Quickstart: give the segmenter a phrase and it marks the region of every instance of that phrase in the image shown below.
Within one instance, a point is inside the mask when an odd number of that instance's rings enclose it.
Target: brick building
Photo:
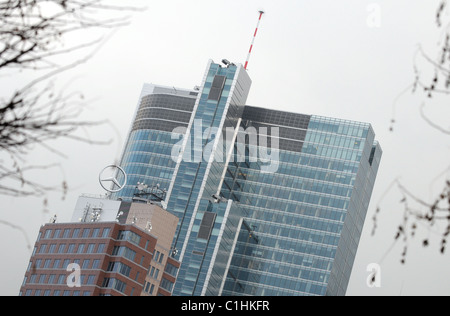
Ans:
[[[91,198],[80,198],[79,203],[86,205],[86,215],[97,211],[97,220],[93,221],[86,216],[77,222],[63,223],[49,223],[42,226],[39,232],[20,292],[22,296],[154,296],[170,296],[181,263],[170,257],[170,244],[174,235],[178,219],[158,206],[152,204],[119,202],[118,207],[122,210],[119,216],[119,209],[101,209],[106,200]],[[117,221],[101,221],[102,212],[116,212]]]

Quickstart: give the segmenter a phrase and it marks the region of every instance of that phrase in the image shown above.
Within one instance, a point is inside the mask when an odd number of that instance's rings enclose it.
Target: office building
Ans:
[[[179,219],[170,252],[181,264],[172,295],[344,295],[347,287],[382,153],[370,124],[339,119],[285,112],[245,105],[252,81],[243,66],[226,62],[219,64],[209,61],[201,85],[191,90],[150,85],[144,87],[124,150],[121,163],[128,176],[128,186],[112,196],[128,201],[145,194]],[[163,195],[156,196],[142,187],[143,182],[148,187],[162,189]]]
[[[178,219],[156,205],[140,203],[130,203],[97,197],[81,196],[78,201],[71,222],[65,223],[52,222],[41,227],[24,279],[20,292],[24,296],[171,296],[180,263],[170,257],[170,247],[174,234]]]

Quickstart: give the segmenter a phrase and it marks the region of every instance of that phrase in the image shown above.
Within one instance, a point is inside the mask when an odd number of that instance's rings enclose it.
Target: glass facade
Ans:
[[[174,289],[174,295],[201,295],[211,261],[211,257],[217,242],[217,231],[224,208],[213,206],[210,201],[211,197],[217,190],[225,165],[224,159],[215,159],[215,155],[207,155],[207,147],[213,153],[218,152],[223,153],[226,142],[220,141],[221,132],[228,127],[236,128],[250,88],[250,79],[242,67],[232,65],[225,68],[217,64],[210,62],[204,80],[184,141],[180,157],[168,195],[167,209],[180,219],[179,225],[173,245],[177,252],[176,258],[182,262],[178,276],[181,281],[176,283]]]
[[[246,99],[250,89],[251,81],[242,65],[231,64],[225,67],[209,61],[201,87],[195,91],[166,89],[162,94],[156,90],[142,97],[122,159],[122,164],[129,177],[129,185],[116,196],[126,199],[133,198],[137,182],[158,183],[168,190],[163,203],[167,210],[180,219],[172,246],[172,256],[181,262],[176,283],[172,286],[174,295],[344,295],[346,290],[382,153],[370,124],[245,106]]]
[[[250,164],[239,166],[233,174],[240,174],[244,177],[230,177],[229,182],[237,182],[242,189],[239,201],[249,212],[248,217],[244,217],[244,224],[241,228],[223,290],[221,295],[344,295],[355,256],[378,166],[381,150],[374,140],[374,134],[369,124],[365,124],[321,117],[311,116],[301,144],[290,150],[280,150],[278,171],[272,174],[262,173]],[[376,158],[370,161],[370,153],[375,153]],[[280,122],[283,127],[289,125]]]
[[[126,188],[118,193],[113,194],[113,198],[121,198],[129,201],[138,191],[136,187],[138,183],[144,183],[150,186],[159,184],[160,188],[165,189],[169,187],[176,163],[172,157],[172,150],[181,136],[179,127],[187,127],[193,110],[198,92],[193,90],[184,90],[146,84],[143,89],[139,104],[120,164],[128,175]],[[122,181],[121,174],[118,181]]]

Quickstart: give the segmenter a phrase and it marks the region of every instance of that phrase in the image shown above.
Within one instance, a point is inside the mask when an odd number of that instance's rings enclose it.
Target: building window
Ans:
[[[95,228],[94,230],[93,228],[92,238],[98,238],[100,231],[100,229],[99,228]]]
[[[161,288],[168,291],[168,292],[172,292],[173,287],[174,283],[164,278],[163,278],[160,284],[160,288]]]
[[[110,232],[110,228],[105,228],[103,229],[102,238],[106,238],[109,237]]]
[[[53,239],[57,239],[60,238],[61,230],[62,229],[56,229],[53,236]]]
[[[148,282],[147,281],[144,287],[144,292],[148,293],[148,294],[152,295],[154,290],[155,285]]]
[[[150,291],[148,293],[152,295],[154,290],[155,285],[153,284],[151,284]]]
[[[75,248],[75,244],[69,244],[68,248],[67,253],[74,253]]]
[[[50,265],[51,259],[47,259],[44,261],[44,265],[43,268],[45,269],[49,269],[50,267]]]
[[[90,261],[89,259],[85,259],[83,262],[82,269],[88,269],[89,267]]]
[[[116,290],[119,292],[124,293],[126,287],[126,283],[117,279],[113,278],[105,278],[102,284],[102,287],[105,288],[111,288]]]
[[[121,246],[115,246],[112,253],[113,256],[122,256],[132,261],[134,261],[136,254],[136,252],[131,249],[127,247]]]
[[[48,253],[51,254],[55,253],[56,249],[56,244],[51,244],[49,248],[49,249]]]
[[[35,269],[39,269],[41,267],[42,259],[37,259],[36,261],[35,259],[35,263],[34,267]]]
[[[94,252],[95,244],[91,243],[93,244],[89,244],[87,249],[88,250],[85,252],[90,254]]]
[[[178,272],[178,268],[170,263],[167,263],[167,264],[165,268],[165,272],[169,274],[170,275],[175,277],[176,276]]]
[[[67,268],[70,263],[70,259],[65,259],[63,263],[63,267],[61,268],[66,269],[67,269]]]
[[[130,276],[131,269],[132,268],[127,265],[120,262],[110,262],[108,265],[107,271],[110,272],[117,272],[128,277]]]
[[[65,248],[66,244],[60,244],[58,248],[58,253],[60,254],[64,253]]]
[[[82,238],[89,238],[90,232],[90,230],[91,229],[87,228],[83,230]]]
[[[45,284],[45,280],[47,276],[46,274],[41,274],[43,275],[40,275],[39,279],[38,284]]]
[[[41,254],[46,252],[47,246],[46,244],[42,244],[39,250],[40,255]]]
[[[65,276],[64,274],[60,274],[58,278],[58,280],[57,284],[60,285],[64,284],[65,282]]]
[[[79,244],[78,246],[77,253],[80,254],[84,252],[85,244]]]
[[[87,283],[85,284],[89,285],[93,285],[95,280],[95,275],[89,275],[87,281]]]
[[[58,269],[60,266],[61,260],[59,259],[55,259],[53,263],[53,269]]]
[[[72,238],[77,238],[79,237],[80,229],[77,228],[73,230]]]
[[[69,238],[70,233],[70,229],[64,229],[63,237],[61,237],[65,239]]]
[[[51,236],[52,230],[49,229],[45,231],[44,239],[49,239]]]
[[[98,269],[100,265],[100,261],[99,259],[95,259],[93,262],[92,267],[92,269]]]
[[[118,240],[125,240],[129,241],[134,244],[139,245],[141,238],[139,235],[131,231],[119,231],[118,238]]]
[[[97,253],[102,253],[104,252],[105,244],[103,243],[101,244],[99,244],[97,249]]]
[[[54,284],[56,277],[56,275],[55,274],[51,274],[49,277],[48,282],[47,280],[47,284]]]

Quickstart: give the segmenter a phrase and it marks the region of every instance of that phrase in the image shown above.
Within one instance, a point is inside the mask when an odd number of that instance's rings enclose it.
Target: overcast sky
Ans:
[[[80,119],[109,120],[111,124],[82,131],[82,135],[101,140],[113,139],[109,145],[99,146],[64,140],[53,143],[66,157],[57,156],[37,146],[27,158],[29,164],[60,162],[61,167],[34,175],[47,185],[58,185],[66,178],[71,189],[63,201],[59,192],[48,194],[48,212],[44,212],[43,198],[16,198],[0,196],[0,220],[20,225],[25,231],[32,247],[40,227],[56,213],[60,222],[69,221],[78,196],[83,193],[104,194],[98,182],[98,175],[102,168],[118,159],[134,113],[142,85],[148,83],[187,88],[200,85],[209,59],[219,62],[224,58],[236,63],[244,63],[256,24],[259,10],[265,11],[248,69],[253,82],[248,101],[249,105],[293,112],[341,118],[371,123],[384,152],[348,290],[348,295],[450,295],[450,254],[441,255],[438,250],[440,241],[435,233],[420,225],[415,240],[410,240],[405,265],[400,264],[403,243],[393,244],[395,232],[402,220],[401,194],[395,188],[384,194],[394,180],[398,179],[420,197],[427,200],[436,197],[450,173],[442,173],[449,165],[450,150],[449,138],[426,124],[420,116],[420,106],[425,99],[421,93],[401,93],[414,82],[414,57],[419,44],[434,57],[437,53],[436,47],[441,31],[434,22],[439,0],[226,0],[173,0],[157,1],[133,0],[126,3],[147,6],[146,11],[132,13],[131,24],[112,33],[108,40],[88,62],[58,77],[58,85],[65,86],[68,91],[82,91],[88,104]],[[24,235],[18,230],[2,225],[0,229],[0,295],[17,295],[31,254]],[[449,126],[448,97],[426,102],[426,113],[445,126]],[[0,78],[0,96],[7,96],[30,80],[34,74],[25,73]],[[380,288],[367,287],[368,267],[372,262],[381,266]],[[373,215],[379,201],[381,211],[375,236],[371,236]],[[421,239],[430,237],[431,245],[428,249],[421,247]],[[393,133],[388,130],[394,112],[396,120]],[[425,71],[427,64],[417,61],[418,65]],[[76,40],[82,41],[87,35],[80,35]]]

